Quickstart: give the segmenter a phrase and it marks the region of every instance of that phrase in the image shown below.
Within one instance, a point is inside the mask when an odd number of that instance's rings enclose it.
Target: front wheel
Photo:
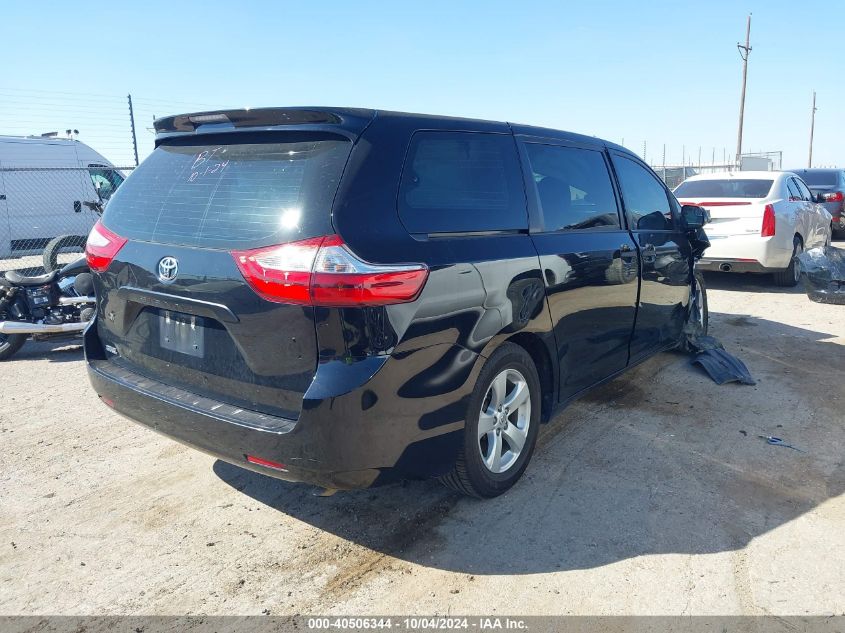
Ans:
[[[691,318],[694,318],[698,329],[701,335],[707,335],[709,327],[709,313],[706,286],[704,280],[704,274],[700,271],[695,271],[694,275],[696,288],[693,297],[694,304],[691,307]]]
[[[444,484],[462,493],[479,498],[491,498],[504,493],[521,477],[533,453],[540,425],[541,392],[539,376],[531,356],[521,347],[512,343],[505,343],[490,356],[481,371],[469,403],[462,447],[453,470],[440,479]]]

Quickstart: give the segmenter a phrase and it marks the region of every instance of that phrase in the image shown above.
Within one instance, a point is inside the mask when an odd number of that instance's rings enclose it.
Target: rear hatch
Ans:
[[[813,194],[820,197],[819,202],[835,217],[839,216],[845,206],[845,187],[841,186],[841,170],[823,169],[811,170],[794,170],[801,177],[810,189]]]
[[[836,185],[814,185],[810,187],[812,193],[819,197],[819,201],[832,216],[838,217],[845,208],[845,192],[842,191],[843,187]]]
[[[318,354],[313,307],[279,303],[263,298],[246,282],[233,253],[331,234],[331,205],[353,143],[347,136],[321,131],[239,132],[182,136],[164,140],[111,198],[101,222],[105,230],[126,241],[104,272],[97,275],[98,331],[109,361],[140,375],[225,403],[295,420],[301,409],[303,396],[316,372]]]
[[[701,206],[709,211],[711,220],[704,228],[709,239],[720,239],[741,235],[760,234],[763,217],[766,205],[765,199],[769,195],[774,179],[764,179],[734,178],[691,180],[683,183],[675,190],[675,194],[681,204]]]

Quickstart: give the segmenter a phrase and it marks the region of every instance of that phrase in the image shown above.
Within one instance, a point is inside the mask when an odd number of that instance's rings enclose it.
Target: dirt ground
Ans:
[[[664,353],[575,403],[545,428],[525,478],[505,496],[484,502],[459,497],[433,482],[417,482],[320,498],[309,486],[288,484],[227,465],[122,419],[101,404],[88,384],[79,347],[27,343],[17,359],[0,366],[0,614],[533,614],[842,614],[845,602],[845,307],[811,303],[801,291],[776,289],[766,277],[708,276],[712,332],[749,365],[758,386],[716,385],[682,354]],[[758,435],[777,435],[803,451],[768,445]]]

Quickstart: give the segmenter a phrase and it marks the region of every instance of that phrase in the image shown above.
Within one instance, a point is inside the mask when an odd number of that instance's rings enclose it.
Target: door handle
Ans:
[[[629,264],[636,259],[636,252],[630,244],[621,244],[619,250],[620,254],[619,255],[620,259]]]

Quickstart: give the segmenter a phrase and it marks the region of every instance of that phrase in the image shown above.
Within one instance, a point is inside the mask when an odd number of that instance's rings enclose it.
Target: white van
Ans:
[[[90,207],[96,203],[104,204],[125,178],[105,157],[78,140],[50,137],[0,136],[0,258],[38,254],[52,238],[62,235],[80,236],[82,243],[99,215]]]

